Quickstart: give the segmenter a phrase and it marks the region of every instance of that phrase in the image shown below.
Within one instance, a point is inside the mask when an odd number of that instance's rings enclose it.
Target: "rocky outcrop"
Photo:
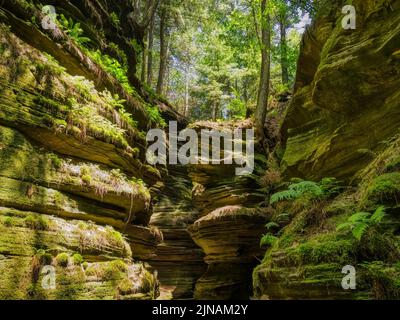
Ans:
[[[53,1],[35,1],[15,0],[2,3],[0,10],[0,190],[0,284],[1,298],[68,299],[155,299],[161,292],[161,299],[216,298],[249,298],[250,269],[259,253],[258,242],[266,217],[252,207],[263,200],[263,196],[247,190],[255,183],[252,178],[235,177],[233,166],[196,166],[188,169],[180,166],[156,167],[147,165],[145,159],[146,143],[143,130],[163,124],[164,120],[178,120],[179,129],[187,125],[186,119],[174,111],[168,103],[148,92],[134,76],[136,54],[131,37],[141,44],[141,30],[121,27],[108,21],[109,12],[119,12],[122,24],[130,6],[129,2],[97,1],[64,1],[56,7],[57,12],[73,19],[69,24],[81,23],[83,34],[91,39],[90,46],[81,45],[59,22],[51,29],[43,29],[40,23],[44,16],[40,7]],[[42,287],[42,271],[45,266],[55,268],[56,287],[50,290]],[[118,70],[119,79],[104,62],[103,53],[125,65]],[[215,219],[215,212],[226,211],[227,206],[241,206],[231,212]],[[219,124],[195,124],[198,129]],[[252,123],[246,122],[241,127],[248,128]],[[233,270],[229,274],[223,270],[228,267]],[[208,249],[210,241],[214,244],[212,250]],[[126,79],[120,75],[128,70]],[[158,109],[163,117],[157,116]]]
[[[257,190],[262,187],[258,184],[257,174],[265,168],[265,159],[260,156],[256,161],[254,175],[246,176],[235,176],[235,165],[225,164],[203,164],[191,165],[189,169],[189,175],[193,183],[193,203],[199,212],[199,217],[187,228],[196,244],[201,247],[205,255],[204,260],[207,264],[207,270],[196,283],[194,293],[195,299],[248,299],[251,294],[251,278],[249,274],[262,253],[259,244],[259,240],[265,228],[265,223],[268,219],[268,214],[257,207],[264,199],[264,195]],[[219,124],[210,122],[199,122],[191,125],[196,131],[207,130],[232,130],[238,128],[244,129],[252,127],[250,121]]]
[[[260,209],[249,209],[238,206],[226,206],[215,210],[203,217],[197,220],[189,229],[193,239],[204,251],[206,255],[204,259],[208,265],[207,272],[196,282],[195,298],[202,299],[248,299],[251,294],[250,288],[251,278],[249,275],[255,263],[257,257],[261,256],[262,251],[259,245],[259,240],[265,230],[264,226],[267,219],[267,214]]]
[[[99,65],[95,64],[67,33],[58,28],[59,35],[41,29],[34,18],[41,19],[40,6],[30,1],[10,1],[0,7],[0,21],[7,23],[0,25],[0,216],[0,299],[155,299],[159,293],[156,275],[148,264],[133,259],[143,260],[152,254],[160,240],[156,231],[149,227],[151,212],[151,198],[150,187],[161,180],[160,170],[145,164],[144,157],[146,144],[141,130],[154,125],[148,116],[146,98],[125,88]],[[43,285],[49,270],[54,270],[55,286],[50,288]],[[69,14],[67,5],[63,12]]]
[[[282,162],[282,166],[288,176],[297,176],[318,180],[323,177],[332,176],[349,181],[356,172],[364,167],[373,159],[372,155],[380,149],[380,142],[392,137],[397,130],[400,115],[399,111],[400,65],[398,42],[400,41],[399,16],[400,6],[398,1],[378,0],[353,1],[357,14],[357,26],[355,30],[344,30],[341,25],[341,4],[333,1],[329,14],[323,14],[308,28],[304,37],[298,67],[294,96],[287,112],[282,128],[286,146]]]
[[[292,200],[282,199],[271,205],[273,219],[279,226],[272,241],[268,243],[264,259],[255,269],[253,275],[254,297],[261,299],[398,299],[400,295],[397,283],[400,270],[396,267],[399,257],[399,208],[397,199],[399,194],[399,141],[398,137],[400,72],[398,45],[400,38],[400,3],[396,1],[353,1],[357,14],[357,30],[343,30],[341,24],[341,3],[331,1],[332,5],[329,15],[320,15],[304,35],[298,67],[295,92],[284,121],[282,131],[286,147],[281,166],[288,177],[302,177],[315,181],[325,177],[335,177],[343,180],[342,187],[317,199],[310,200],[311,193]],[[344,266],[354,267],[356,274],[356,288],[344,290],[342,283],[349,271],[341,272]],[[279,222],[279,217],[285,217],[285,222]]]
[[[149,262],[159,273],[161,298],[186,299],[193,298],[195,283],[205,270],[205,265],[203,259],[203,252],[193,241],[187,229],[199,216],[199,211],[193,206],[192,199],[192,183],[188,176],[186,168],[182,166],[169,166],[168,169],[169,174],[164,181],[164,187],[159,194],[151,219],[150,225],[158,229],[163,240],[158,244]]]

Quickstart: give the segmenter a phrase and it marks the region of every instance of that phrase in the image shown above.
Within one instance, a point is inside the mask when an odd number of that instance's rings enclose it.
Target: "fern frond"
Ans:
[[[321,187],[316,183],[311,181],[303,181],[296,184],[290,185],[288,189],[296,191],[297,193],[302,195],[303,194],[307,193],[313,196],[318,197],[322,195],[323,195],[323,191]]]
[[[345,222],[345,223],[340,224],[336,227],[336,231],[340,231],[346,229],[351,229],[353,225],[353,224],[349,222]]]
[[[368,219],[371,214],[368,212],[358,212],[349,217],[348,221],[354,223],[360,222],[364,222],[364,221],[368,220]]]
[[[353,236],[359,241],[360,241],[363,235],[367,229],[368,228],[368,224],[366,223],[358,223],[353,227],[352,232]]]
[[[271,221],[272,222],[268,222],[265,226],[267,229],[268,230],[275,228],[278,228],[279,226],[280,225],[275,222]]]
[[[384,206],[379,206],[381,207],[378,207],[371,217],[370,220],[372,223],[377,224],[381,222],[386,215],[385,208]]]
[[[270,204],[274,204],[273,203],[282,201],[287,200],[292,200],[297,198],[298,196],[298,195],[297,191],[293,190],[286,190],[284,191],[278,192],[272,195],[270,199]]]

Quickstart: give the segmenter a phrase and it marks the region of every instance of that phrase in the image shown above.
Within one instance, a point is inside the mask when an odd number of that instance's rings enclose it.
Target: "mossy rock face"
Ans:
[[[0,171],[3,176],[19,180],[29,181],[37,185],[48,187],[73,194],[117,207],[126,212],[126,219],[130,215],[132,220],[139,219],[147,219],[148,210],[150,202],[150,194],[146,186],[141,182],[132,181],[119,169],[108,170],[96,164],[73,160],[44,150],[32,145],[25,136],[13,129],[0,126],[0,142],[2,146],[0,153]]]
[[[119,112],[117,99],[107,91],[100,92],[95,87],[93,83],[82,77],[72,76],[53,58],[31,47],[12,34],[3,24],[0,30],[0,42],[6,49],[0,60],[0,73],[3,83],[2,94],[0,100],[0,119],[3,124],[16,127],[30,138],[57,152],[86,160],[100,163],[115,168],[122,168],[131,174],[138,174],[152,184],[159,179],[160,175],[157,170],[146,165],[139,159],[144,159],[144,148],[145,142],[139,132],[133,125],[134,121],[125,121]]]
[[[372,201],[374,203],[382,203],[388,205],[396,205],[399,203],[400,193],[400,172],[393,172],[391,173],[387,173],[380,176],[371,181],[367,189],[367,197],[368,201]]]
[[[356,172],[366,166],[373,158],[373,154],[381,147],[380,143],[396,135],[400,118],[400,79],[399,75],[400,61],[393,56],[400,38],[399,24],[400,14],[400,5],[392,0],[389,5],[387,0],[373,1],[356,0],[352,2],[358,14],[356,30],[344,30],[341,25],[341,6],[333,2],[331,13],[317,20],[306,33],[300,58],[294,96],[287,112],[282,129],[286,147],[282,162],[286,174],[290,176],[300,176],[312,180],[319,180],[323,177],[332,176],[349,181],[353,178]]]
[[[360,201],[364,190],[360,187],[339,195],[332,200],[305,203],[299,208],[297,203],[288,201],[285,206],[275,208],[279,217],[279,209],[292,214],[292,220],[283,227],[277,235],[277,239],[267,250],[262,263],[253,270],[253,288],[255,298],[264,299],[376,299],[395,298],[399,296],[400,290],[398,283],[397,264],[399,256],[400,240],[397,234],[399,223],[397,206],[385,208],[387,213],[382,222],[372,226],[366,226],[360,240],[352,235],[352,228],[337,228],[350,219],[365,203]],[[341,272],[344,266],[354,266],[356,273],[356,290],[343,290],[342,281],[346,275]],[[374,266],[382,264],[381,272]],[[372,207],[376,207],[376,202]]]
[[[73,221],[67,222],[63,219],[12,209],[0,208],[0,299],[151,299],[155,298],[157,291],[157,280],[140,264],[131,263],[131,254],[129,245],[123,237],[113,229],[101,227],[94,224],[80,221]],[[48,282],[45,278],[49,273],[51,267],[55,275],[55,287],[45,287]],[[123,280],[125,284],[130,283],[131,288],[130,292],[120,291],[119,284]]]

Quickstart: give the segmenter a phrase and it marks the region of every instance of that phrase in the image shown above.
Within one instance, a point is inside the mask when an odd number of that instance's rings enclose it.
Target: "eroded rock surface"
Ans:
[[[400,78],[400,62],[398,50],[400,39],[400,5],[398,1],[387,0],[352,1],[357,13],[357,26],[355,30],[344,30],[341,25],[341,5],[335,2],[331,5],[330,13],[324,13],[306,31],[299,60],[294,96],[287,112],[282,129],[285,138],[286,148],[282,163],[287,175],[317,180],[323,177],[332,176],[342,179],[351,179],[357,171],[366,166],[372,159],[371,154],[380,150],[380,142],[390,138],[397,129],[400,116],[399,98]]]

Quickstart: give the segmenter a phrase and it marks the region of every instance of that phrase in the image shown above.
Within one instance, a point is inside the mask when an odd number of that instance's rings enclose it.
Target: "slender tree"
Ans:
[[[147,51],[148,55],[147,62],[147,77],[146,81],[149,86],[153,85],[152,84],[153,70],[153,56],[154,36],[155,15],[153,15],[151,22],[149,26],[148,39],[148,44]]]
[[[265,137],[264,127],[266,119],[269,95],[270,83],[270,70],[271,60],[270,56],[271,44],[271,32],[270,17],[268,9],[269,0],[261,0],[261,55],[262,53],[260,78],[258,96],[257,105],[255,113],[255,125],[258,137],[259,142],[263,143],[264,147],[268,144],[265,143],[266,135]]]
[[[168,64],[168,56],[170,40],[170,29],[168,23],[169,15],[167,6],[166,4],[162,6],[160,14],[160,59],[158,79],[156,92],[160,95],[164,93],[165,80]]]

